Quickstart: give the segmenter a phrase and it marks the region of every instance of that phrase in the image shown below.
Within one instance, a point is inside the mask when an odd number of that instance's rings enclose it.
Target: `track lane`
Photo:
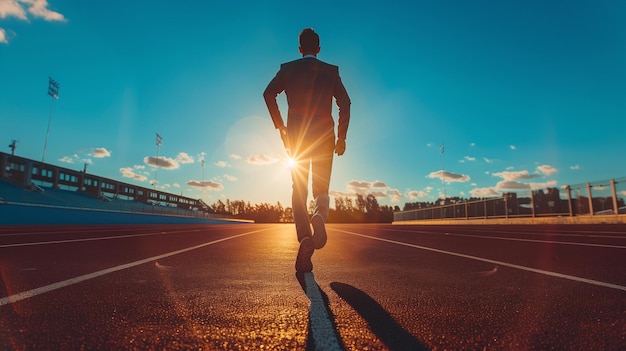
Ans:
[[[525,232],[506,232],[507,227],[497,227],[489,226],[477,228],[439,227],[434,226],[426,228],[419,226],[397,230],[383,226],[384,230],[372,228],[360,233],[420,246],[503,262],[515,265],[588,279],[621,286],[626,285],[626,235],[616,232],[616,236],[594,238],[590,243],[587,237],[569,236],[569,232],[564,232],[559,240],[554,240],[554,234],[532,234],[534,239],[529,239]]]
[[[259,232],[134,265],[0,307],[0,348],[29,350],[47,348],[129,349],[146,348],[230,350],[257,349],[308,349],[316,344],[310,328],[318,324],[310,314],[325,315],[335,331],[340,348],[352,350],[386,350],[400,347],[388,335],[402,335],[402,342],[412,349],[620,349],[626,332],[624,291],[522,270],[497,264],[413,247],[417,245],[469,255],[524,260],[545,267],[567,267],[578,272],[590,263],[590,275],[607,269],[610,280],[621,273],[617,268],[605,269],[606,260],[590,259],[577,266],[572,256],[602,252],[604,257],[624,266],[623,250],[590,247],[562,248],[560,244],[472,238],[468,232],[456,236],[429,229],[429,233],[399,232],[397,226],[373,225],[328,225],[329,245],[313,255],[314,273],[306,280],[308,288],[294,275],[293,262],[297,249],[292,225],[246,225],[228,227],[168,228],[171,234],[127,238],[0,249],[3,283],[9,284],[6,267],[20,259],[18,252],[30,252],[30,262],[49,263],[33,271],[18,271],[18,275],[56,276],[57,281],[147,258],[254,230]],[[515,232],[502,231],[495,236],[516,236]],[[40,286],[25,278],[27,285]],[[102,231],[103,236],[112,236],[112,232]],[[346,231],[369,236],[356,236]]]

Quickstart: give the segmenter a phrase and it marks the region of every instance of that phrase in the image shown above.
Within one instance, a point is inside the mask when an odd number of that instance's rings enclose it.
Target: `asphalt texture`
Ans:
[[[563,226],[408,226],[327,224],[328,244],[313,255],[313,273],[296,274],[294,264],[298,246],[292,224],[212,225],[0,227],[0,350],[622,350],[626,349],[626,225]]]

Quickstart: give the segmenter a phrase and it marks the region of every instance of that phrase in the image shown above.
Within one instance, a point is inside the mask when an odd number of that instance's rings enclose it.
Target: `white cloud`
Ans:
[[[371,195],[372,195],[377,198],[383,198],[387,197],[387,193],[383,191],[373,191],[369,193],[368,196]]]
[[[518,148],[514,145],[509,145],[509,147],[511,150],[515,150]]]
[[[65,17],[61,14],[52,10],[48,9],[48,5],[47,0],[20,0],[20,2],[30,5],[28,12],[37,18],[42,18],[47,21],[66,21]]]
[[[526,170],[520,171],[506,171],[493,173],[492,175],[502,178],[503,180],[502,184],[506,186],[510,186],[509,189],[530,188],[531,184],[521,183],[517,182],[520,180],[528,180],[538,178],[544,176],[550,176],[558,171],[553,167],[548,165],[537,166],[538,173],[530,173]]]
[[[8,41],[7,37],[6,32],[3,28],[0,28],[0,43],[8,44]]]
[[[162,156],[156,157],[150,156],[148,156],[144,158],[144,163],[150,166],[155,167],[166,169],[177,169],[181,166],[179,164],[176,160],[169,158],[164,157]]]
[[[356,180],[352,180],[346,184],[347,191],[343,192],[334,190],[330,192],[330,195],[337,197],[355,197],[358,195],[365,196],[372,195],[378,198],[388,198],[393,202],[399,202],[403,197],[402,193],[399,190],[388,187],[385,182],[378,180],[374,181]]]
[[[514,181],[522,179],[532,179],[537,177],[537,175],[530,174],[527,170],[523,170],[525,171],[506,171],[494,173],[492,174],[495,176],[503,178],[506,181]]]
[[[569,167],[571,171],[572,170],[580,170],[580,165],[577,164]]]
[[[520,181],[534,179],[552,175],[558,171],[554,167],[547,165],[542,165],[537,167],[537,172],[531,174],[527,170],[519,171],[507,171],[492,173],[492,175],[502,178],[503,180],[497,183],[495,189],[498,190],[508,191],[537,189],[553,187],[558,183],[553,180],[540,183],[538,182],[532,182],[526,183]]]
[[[334,190],[330,190],[329,193],[330,196],[337,197],[350,197],[355,196],[355,194],[346,192],[342,192]]]
[[[0,18],[15,17],[22,20],[27,20],[27,16],[26,12],[22,6],[18,1],[14,0],[0,0]]]
[[[471,178],[467,175],[457,174],[441,170],[440,171],[432,172],[427,176],[430,178],[438,178],[444,181],[449,183],[454,182],[466,182],[470,180]]]
[[[499,182],[498,182],[496,186],[497,189],[515,190],[526,189],[531,189],[530,184],[526,183],[523,183],[511,180],[504,180]]]
[[[74,158],[67,156],[63,156],[65,157],[60,158],[58,161],[66,163],[73,164],[74,162]]]
[[[64,16],[60,13],[49,9],[47,0],[0,0],[0,19],[11,17],[17,18],[18,20],[29,21],[29,15],[34,18],[40,18],[49,21],[58,21],[65,22],[66,20]],[[4,28],[0,28],[0,43],[8,44],[8,38],[6,30]]]
[[[217,166],[221,168],[229,167],[230,165],[229,166],[228,162],[224,161],[218,161],[214,164]]]
[[[111,153],[105,148],[95,148],[93,152],[93,157],[97,158],[101,158],[110,157],[111,155]]]
[[[429,196],[428,192],[424,191],[412,190],[413,191],[408,191],[407,194],[408,198],[412,200],[419,199],[427,198]]]
[[[180,184],[179,184],[175,182],[174,184],[173,182],[173,187],[177,188],[181,188]]]
[[[181,152],[177,155],[176,160],[177,161],[181,163],[181,164],[185,164],[194,163],[194,159],[186,153],[185,152]]]
[[[357,192],[358,193],[369,190],[372,185],[372,183],[371,182],[363,181],[358,181],[354,180],[349,182],[348,183],[348,188]]]
[[[393,203],[397,203],[401,201],[403,197],[402,193],[399,190],[395,189],[389,189],[389,191],[388,195]]]
[[[203,181],[191,180],[187,182],[187,185],[206,189],[210,190],[217,191],[224,189],[223,185],[219,183],[212,181]]]
[[[79,163],[90,165],[94,164],[92,160],[88,158],[83,158],[78,154],[74,154],[71,156],[65,156],[59,159],[60,163],[61,162],[72,164]],[[79,153],[82,153],[82,150],[79,150]]]
[[[378,180],[377,180],[372,183],[371,187],[376,188],[385,188],[388,186],[385,183]]]
[[[530,183],[531,189],[543,189],[548,188],[557,187],[558,183],[556,180],[552,180],[550,181],[539,183]]]
[[[279,161],[279,159],[272,156],[267,155],[263,154],[259,154],[257,155],[253,155],[248,157],[247,161],[249,164],[263,166],[261,165],[266,165],[273,164]]]
[[[237,154],[231,154],[229,157],[233,159],[239,160],[242,159],[242,156],[241,156]]]
[[[120,171],[123,177],[128,178],[130,178],[142,182],[147,180],[147,177],[143,175],[138,174],[134,172],[133,168],[129,167],[124,167],[126,168],[120,168]]]
[[[234,182],[238,180],[238,178],[234,176],[226,174],[224,174],[224,178],[225,178],[229,181]]]
[[[537,170],[546,176],[549,176],[557,172],[557,168],[556,170],[554,167],[547,165],[542,165],[537,167]]]
[[[487,157],[483,157],[483,160],[487,163],[491,164],[495,161],[494,160],[486,158]]]
[[[475,198],[496,197],[500,197],[502,193],[500,193],[493,188],[477,188],[470,191],[471,196]]]
[[[504,180],[506,181],[501,181],[497,183],[496,188],[499,190],[520,190],[539,189],[543,189],[551,187],[555,187],[557,185],[557,181],[551,181],[540,183],[523,183],[515,181],[510,181]]]
[[[384,182],[377,180],[372,182],[368,181],[358,181],[354,180],[347,183],[348,190],[352,193],[364,195],[372,194],[375,192],[382,193],[382,191],[387,191],[388,187]],[[379,197],[383,197],[387,195],[385,194]]]

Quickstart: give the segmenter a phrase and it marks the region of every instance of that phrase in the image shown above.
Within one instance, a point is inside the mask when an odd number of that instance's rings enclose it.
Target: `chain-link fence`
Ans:
[[[395,212],[393,221],[417,221],[421,220],[468,219],[509,218],[563,216],[585,216],[626,214],[625,200],[626,196],[626,178],[621,178],[582,184],[564,186],[560,188],[550,188],[504,193],[501,197],[476,200],[462,200],[437,206],[426,206],[422,208]]]

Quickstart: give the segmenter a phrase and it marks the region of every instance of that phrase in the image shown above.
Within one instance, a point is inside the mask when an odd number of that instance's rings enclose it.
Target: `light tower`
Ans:
[[[445,176],[446,178],[445,168],[444,155],[445,149],[444,144],[443,142],[440,146],[440,153],[441,157],[442,169],[441,177],[443,189],[443,204],[447,203],[445,202],[447,197],[446,193]]]
[[[201,161],[202,173],[202,182],[204,182],[204,172],[205,162],[204,157]]]
[[[58,82],[49,77],[48,95],[51,96],[51,104],[48,124],[45,141],[44,149],[42,159],[42,163],[45,163],[45,158],[47,147],[49,134],[51,123],[52,115],[53,111],[54,101],[59,98],[59,89],[60,87]]]
[[[17,147],[17,140],[13,139],[11,143],[10,145],[9,143],[9,148],[10,148],[12,152],[11,153],[13,157],[15,155],[15,151]]]
[[[157,178],[158,170],[159,164],[158,166],[159,160],[159,150],[162,145],[162,136],[158,133],[156,133],[156,138],[157,154],[156,161],[155,178],[153,186],[154,186],[154,189],[156,189]]]

